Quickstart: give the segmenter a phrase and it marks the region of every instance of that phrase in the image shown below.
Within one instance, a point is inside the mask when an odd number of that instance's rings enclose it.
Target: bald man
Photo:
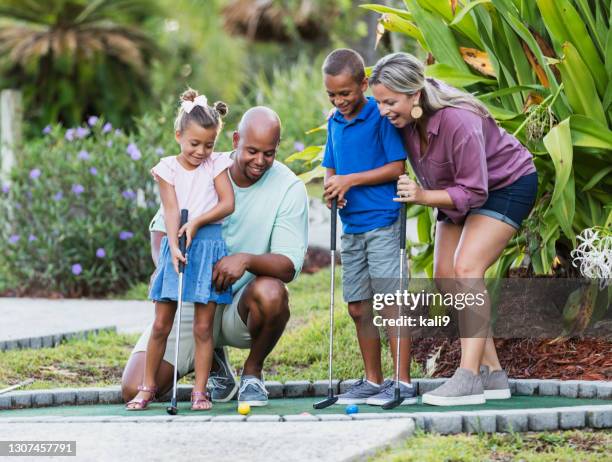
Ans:
[[[218,306],[215,318],[214,336],[215,340],[214,364],[209,384],[213,401],[227,401],[232,399],[238,388],[238,401],[248,403],[252,406],[265,406],[268,400],[262,377],[263,364],[282,334],[289,318],[288,294],[285,284],[295,279],[301,270],[307,246],[308,216],[308,202],[305,186],[290,169],[275,160],[281,133],[281,123],[276,113],[267,107],[255,107],[245,112],[233,137],[233,151],[230,155],[234,161],[229,171],[235,197],[235,212],[223,222],[223,235],[230,253],[215,265],[212,282],[220,289],[232,286],[233,300],[231,304]],[[143,378],[146,347],[151,329],[150,325],[141,336],[132,352],[124,371],[122,382],[123,399],[127,401],[134,397]],[[193,371],[194,345],[192,329],[193,319],[193,304],[183,304],[178,367],[179,377]],[[173,327],[157,378],[157,387],[163,393],[171,388],[176,337]],[[224,346],[251,349],[244,364],[239,387]],[[158,213],[151,224],[153,257],[156,262],[161,237],[165,231],[163,217]]]

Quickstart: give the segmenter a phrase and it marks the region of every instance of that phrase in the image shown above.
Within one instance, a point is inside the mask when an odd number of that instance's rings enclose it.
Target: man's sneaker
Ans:
[[[422,403],[439,406],[472,405],[483,404],[486,402],[481,378],[479,374],[473,374],[470,370],[462,368],[458,368],[453,376],[441,386],[430,392],[424,394],[422,398]]]
[[[362,378],[358,380],[344,393],[338,395],[337,404],[364,404],[368,398],[375,395],[380,392],[381,385],[374,384]]]
[[[395,398],[395,386],[396,382],[392,380],[385,380],[381,386],[379,393],[367,399],[365,404],[377,406],[381,406]],[[400,397],[404,399],[399,405],[407,405],[416,404],[417,400],[417,395],[416,388],[411,383],[409,386],[401,382],[399,383]]]
[[[252,406],[266,406],[268,403],[268,393],[262,380],[252,375],[243,375],[240,382],[240,386],[238,394],[238,403],[246,403]]]
[[[488,400],[494,400],[509,399],[511,395],[508,378],[506,372],[503,370],[499,370],[491,372],[488,366],[480,366],[480,374],[483,385],[485,398]]]
[[[213,349],[214,360],[218,367],[217,370],[211,370],[207,386],[213,402],[226,402],[231,400],[235,395],[238,389],[238,385],[237,378],[232,367],[229,362],[226,347]]]

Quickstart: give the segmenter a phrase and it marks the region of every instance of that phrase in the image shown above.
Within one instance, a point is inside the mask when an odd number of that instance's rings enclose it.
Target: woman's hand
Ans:
[[[333,175],[326,179],[324,189],[324,196],[325,200],[329,203],[332,199],[337,198],[339,204],[343,201],[345,195],[352,185],[350,179],[350,175]]]
[[[187,262],[186,257],[182,255],[182,253],[179,248],[178,246],[176,247],[172,247],[170,248],[172,259],[173,266],[177,274],[179,273],[179,262],[183,262],[186,266]]]
[[[186,235],[186,249],[189,248],[192,241],[193,236],[197,233],[198,227],[194,221],[190,221],[181,227],[178,231],[178,237],[180,238],[184,232]]]
[[[399,202],[407,203],[424,204],[424,190],[413,180],[408,177],[408,175],[403,175],[399,177],[397,185],[397,193],[399,197],[392,200]]]

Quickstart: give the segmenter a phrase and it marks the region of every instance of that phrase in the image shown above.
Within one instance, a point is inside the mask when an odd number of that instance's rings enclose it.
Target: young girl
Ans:
[[[163,238],[157,270],[154,276],[149,296],[155,302],[155,318],[146,353],[144,380],[136,397],[125,405],[128,410],[144,410],[155,397],[157,390],[155,378],[165,351],[167,339],[173,325],[178,300],[178,269],[179,261],[186,263],[184,277],[183,301],[194,303],[195,311],[193,330],[195,345],[195,383],[192,395],[192,410],[207,410],[213,407],[205,391],[206,384],[211,367],[213,352],[212,328],[217,303],[226,304],[231,302],[231,287],[219,294],[212,284],[213,265],[228,252],[221,236],[221,220],[234,211],[234,196],[227,170],[232,162],[228,156],[212,152],[222,125],[221,119],[229,111],[225,103],[219,101],[209,107],[205,95],[198,95],[197,91],[190,89],[181,95],[181,106],[175,122],[175,136],[180,148],[180,155],[163,158],[152,170],[159,187],[167,233],[167,237]],[[190,221],[179,229],[180,209],[188,209]],[[178,239],[184,232],[186,236],[187,255],[183,256],[179,249]]]

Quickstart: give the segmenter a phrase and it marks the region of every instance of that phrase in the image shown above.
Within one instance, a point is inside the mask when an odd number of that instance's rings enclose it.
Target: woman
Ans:
[[[398,181],[398,201],[438,208],[434,255],[434,276],[439,289],[444,292],[484,292],[484,273],[497,259],[532,209],[537,191],[537,176],[531,153],[514,138],[499,127],[484,105],[471,95],[424,76],[424,65],[411,55],[406,53],[395,53],[382,58],[372,70],[370,85],[381,114],[387,117],[403,136],[410,160],[420,185],[405,175]],[[462,310],[459,317],[462,353],[460,366],[452,377],[441,387],[423,396],[423,403],[435,405],[482,404],[487,399],[506,399],[510,397],[507,375],[501,368],[489,327],[490,304],[487,296],[484,306]]]

